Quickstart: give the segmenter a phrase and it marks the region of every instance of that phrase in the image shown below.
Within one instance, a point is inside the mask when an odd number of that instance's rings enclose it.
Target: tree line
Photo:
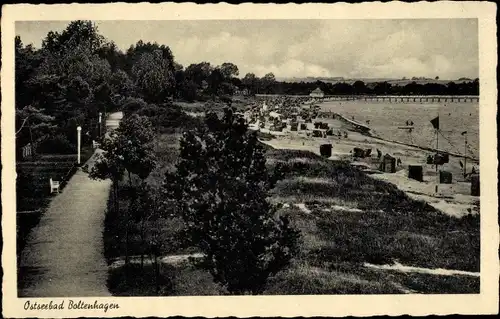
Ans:
[[[15,77],[16,145],[23,146],[29,143],[37,144],[40,152],[75,153],[76,127],[82,125],[84,142],[96,138],[99,113],[104,114],[110,111],[149,107],[147,111],[154,114],[163,121],[175,124],[176,117],[184,115],[172,105],[172,98],[189,94],[189,86],[185,83],[196,77],[197,72],[191,72],[194,66],[186,70],[193,76],[179,78],[179,72],[184,68],[176,63],[169,47],[155,43],[146,43],[139,41],[124,52],[120,51],[113,42],[106,39],[98,33],[97,27],[91,21],[73,21],[61,32],[49,32],[42,42],[41,48],[35,48],[32,44],[25,45],[18,35],[15,39]],[[234,65],[225,64],[211,70],[208,91],[215,95],[220,89],[220,85],[217,81],[234,73]]]
[[[394,85],[386,81],[382,82],[368,83],[359,80],[352,83],[342,82],[333,83],[320,81],[310,82],[281,82],[275,81],[265,89],[260,89],[256,87],[248,87],[251,94],[259,93],[264,94],[308,95],[315,89],[319,88],[323,91],[325,95],[479,95],[479,79],[469,81],[465,81],[456,83],[452,81],[446,84],[436,83],[431,82],[423,84],[413,81],[405,85]]]

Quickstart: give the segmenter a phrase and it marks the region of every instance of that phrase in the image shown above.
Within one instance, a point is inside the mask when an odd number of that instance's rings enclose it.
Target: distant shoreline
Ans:
[[[424,98],[429,99],[427,98],[454,99],[474,99],[479,100],[480,96],[476,95],[465,94],[461,95],[436,94],[420,95],[401,95],[379,94],[350,94],[344,93],[346,94],[325,95],[322,97],[313,97],[309,95],[305,94],[299,95],[301,94],[255,94],[255,98],[276,97],[303,98],[318,100],[318,102],[323,102],[320,100],[338,97],[340,98],[345,97],[350,97],[354,99],[375,98],[392,98],[396,99],[401,98],[416,98],[414,99]]]

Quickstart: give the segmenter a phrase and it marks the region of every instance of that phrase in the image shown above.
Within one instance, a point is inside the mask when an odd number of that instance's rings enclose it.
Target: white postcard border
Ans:
[[[2,40],[2,67],[1,78],[2,100],[2,216],[3,241],[2,262],[4,274],[3,283],[3,316],[8,317],[48,317],[55,318],[87,316],[111,317],[126,316],[199,316],[212,317],[235,316],[239,317],[262,316],[346,316],[456,314],[493,314],[498,312],[499,271],[498,254],[499,241],[497,185],[496,122],[497,89],[496,84],[497,49],[496,42],[496,4],[470,1],[466,2],[403,3],[317,4],[258,5],[249,3],[240,5],[218,4],[197,5],[193,3],[175,4],[130,4],[116,3],[100,5],[92,4],[50,5],[4,5],[1,24]],[[244,19],[369,19],[478,18],[479,39],[480,91],[480,168],[483,173],[481,179],[481,293],[474,295],[352,295],[213,297],[168,297],[54,298],[17,298],[15,243],[15,190],[14,137],[14,21],[43,20],[73,20],[77,19],[104,20],[157,20]],[[79,310],[25,311],[24,307],[26,300],[49,301],[69,300],[98,301],[118,304],[120,308],[106,311],[98,310],[87,311]]]

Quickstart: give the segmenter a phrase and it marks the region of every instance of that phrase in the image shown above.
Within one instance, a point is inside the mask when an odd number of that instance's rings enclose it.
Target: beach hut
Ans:
[[[434,164],[438,165],[442,165],[448,163],[449,163],[449,154],[447,153],[439,153],[434,156]]]
[[[408,178],[416,180],[420,182],[423,182],[423,169],[422,165],[409,165],[408,168]]]
[[[353,157],[360,158],[364,158],[365,156],[365,150],[364,150],[360,148],[355,147],[352,152],[353,156]]]
[[[396,171],[396,158],[395,158],[388,154],[386,154],[383,156],[383,160],[381,161],[380,168],[381,171],[391,173],[395,173]]]
[[[313,137],[326,137],[326,130],[318,129],[314,129],[313,132]]]
[[[320,127],[319,128],[327,130],[329,129],[329,127],[328,123],[321,122],[320,125]]]
[[[434,164],[434,159],[432,155],[428,155],[427,158],[426,163],[429,164]]]
[[[320,145],[320,152],[321,156],[328,158],[331,157],[332,153],[332,144],[324,144]]]
[[[471,175],[471,195],[474,196],[480,196],[480,179],[479,174],[473,174],[475,175]]]
[[[371,149],[365,149],[357,148],[358,147],[354,148],[352,152],[354,157],[362,158],[371,157]]]
[[[439,178],[440,184],[451,184],[452,182],[452,173],[447,171],[440,170],[439,173]]]

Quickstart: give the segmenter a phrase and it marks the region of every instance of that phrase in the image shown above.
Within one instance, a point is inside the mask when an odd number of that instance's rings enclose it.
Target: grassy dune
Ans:
[[[374,179],[344,162],[329,161],[307,151],[276,150],[266,146],[269,169],[273,170],[280,164],[283,174],[270,195],[270,201],[281,206],[278,214],[289,214],[295,226],[302,231],[301,251],[290,266],[269,280],[265,294],[383,294],[406,293],[479,293],[479,278],[470,276],[442,276],[366,268],[364,264],[392,264],[397,261],[404,265],[431,268],[441,268],[479,272],[479,216],[459,219],[445,215],[424,202],[411,199],[391,184]],[[112,292],[117,295],[215,295],[224,294],[225,290],[214,283],[209,273],[194,268],[187,263],[175,266],[162,265],[160,290],[156,292],[153,285],[147,284],[151,279],[149,267],[142,271],[134,265],[134,282],[125,287],[121,279],[124,273],[120,268],[111,270],[109,285]],[[178,136],[161,136],[157,150],[165,163],[156,170],[150,178],[152,183],[159,183],[163,171],[172,167],[178,152],[176,145]],[[174,235],[183,227],[179,220],[165,219],[160,226]],[[182,254],[187,252],[171,245],[164,254]]]
[[[314,222],[315,228],[314,237],[324,243],[321,247],[312,249],[308,259],[314,261],[341,260],[346,261],[380,263],[389,263],[393,260],[398,260],[402,263],[414,266],[434,268],[445,268],[479,272],[479,216],[469,216],[459,219],[445,215],[424,202],[413,200],[393,185],[372,178],[346,163],[327,161],[311,153],[309,163],[291,163],[291,169],[272,191],[273,197],[289,204],[303,203],[312,213],[306,214],[292,206],[283,211],[293,215],[295,220]],[[280,151],[268,151],[268,157],[286,160],[292,156],[305,157],[302,151],[278,150]]]

